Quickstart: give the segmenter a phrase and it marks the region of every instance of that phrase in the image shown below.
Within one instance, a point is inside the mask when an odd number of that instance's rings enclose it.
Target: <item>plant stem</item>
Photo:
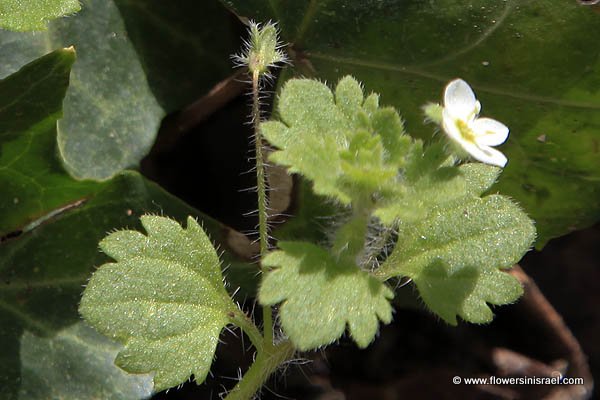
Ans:
[[[240,309],[236,309],[233,314],[231,321],[234,325],[239,327],[248,337],[252,343],[258,353],[263,352],[264,348],[265,340],[263,336],[252,320]]]
[[[294,346],[287,340],[262,351],[257,353],[257,356],[254,362],[231,392],[225,398],[225,400],[248,400],[252,398],[269,377],[284,362],[290,359],[294,353]]]
[[[357,201],[353,205],[353,213],[349,220],[340,227],[336,233],[332,248],[332,252],[340,258],[343,258],[352,263],[356,263],[358,258],[364,251],[366,236],[371,213],[371,206],[369,201]]]
[[[259,86],[259,74],[256,70],[252,76],[253,105],[252,106],[252,116],[254,131],[254,135],[256,159],[257,192],[258,196],[259,230],[260,252],[261,257],[267,253],[268,249],[267,205],[265,172],[262,137],[260,130],[261,114],[260,109]]]
[[[266,184],[262,137],[260,130],[261,115],[260,108],[259,85],[259,73],[256,69],[252,74],[252,94],[253,98],[252,111],[252,116],[254,131],[255,150],[256,162],[257,189],[258,201],[259,227],[260,255],[262,261],[268,251],[269,246],[268,239],[268,220],[267,207]],[[273,342],[273,324],[272,311],[270,306],[263,306],[263,332],[266,346],[272,346]],[[264,267],[262,270],[265,273]]]

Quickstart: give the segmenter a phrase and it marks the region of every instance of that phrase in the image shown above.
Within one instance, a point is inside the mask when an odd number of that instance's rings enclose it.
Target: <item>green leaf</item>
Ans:
[[[411,140],[403,134],[402,121],[393,109],[379,109],[377,96],[370,96],[367,102],[363,96],[362,88],[353,77],[344,77],[337,85],[334,95],[327,86],[314,80],[296,79],[287,82],[281,92],[278,103],[278,115],[282,122],[272,121],[261,124],[261,128],[265,138],[278,148],[270,157],[274,161],[287,167],[290,172],[299,173],[313,182],[316,194],[333,197],[344,205],[354,201],[362,201],[376,193],[394,192],[398,167],[404,163],[404,158],[410,150]]]
[[[511,129],[510,139],[500,148],[510,161],[497,186],[500,192],[516,199],[536,221],[539,232],[537,247],[543,246],[549,239],[592,224],[600,219],[600,163],[598,137],[600,126],[600,41],[581,40],[599,28],[598,15],[589,7],[580,6],[577,2],[507,0],[502,2],[444,0],[429,2],[383,0],[378,2],[312,1],[256,0],[223,0],[236,14],[261,21],[278,20],[283,41],[293,43],[295,74],[333,81],[349,73],[381,95],[382,101],[397,108],[406,120],[407,131],[422,138],[431,138],[432,127],[423,127],[421,106],[430,102],[440,102],[444,84],[459,76],[471,84],[483,106],[483,114],[503,122]],[[546,29],[549,20],[553,22],[551,32]]]
[[[462,167],[451,166],[446,163],[447,155],[442,145],[438,144],[429,146],[424,150],[422,142],[417,141],[411,149],[406,159],[401,185],[389,196],[381,201],[374,213],[384,225],[393,227],[399,221],[403,223],[410,223],[420,220],[425,217],[431,208],[443,203],[463,197],[469,189],[466,178],[462,172]],[[479,164],[474,168],[487,170],[494,167]]]
[[[499,195],[492,195],[480,198],[479,193],[493,183],[498,168],[486,166],[480,167],[466,165],[460,168],[468,182],[478,182],[465,196],[438,205],[430,209],[425,219],[407,224],[400,224],[397,244],[390,256],[376,273],[383,277],[401,276],[411,278],[415,283],[422,298],[430,309],[451,324],[455,324],[457,315],[468,321],[478,323],[489,322],[494,316],[486,303],[499,305],[514,302],[523,292],[516,278],[500,271],[517,263],[535,240],[535,229],[532,222],[518,206],[506,197]]]
[[[75,17],[50,22],[47,31],[34,34],[26,33],[0,32],[0,53],[4,54],[0,71],[0,77],[13,73],[22,65],[46,53],[53,48],[74,45],[80,57],[73,69],[72,84],[65,98],[63,119],[58,124],[58,146],[64,164],[71,175],[79,179],[107,179],[125,168],[137,165],[148,152],[155,138],[164,114],[182,106],[202,95],[216,82],[228,74],[230,44],[235,35],[224,35],[231,23],[216,2],[203,8],[203,3],[189,1],[179,7],[169,7],[164,3],[149,4],[137,1],[119,1],[119,7],[111,0],[85,0],[82,11]],[[196,16],[224,23],[218,32],[222,34],[223,42],[213,39],[213,32]],[[132,33],[133,41],[129,39],[128,28]]]
[[[353,264],[339,262],[325,250],[313,244],[304,242],[279,242],[280,250],[269,253],[262,261],[263,266],[276,268],[265,276],[259,291],[259,301],[264,305],[274,305],[280,302],[279,314],[284,330],[298,349],[309,350],[332,343],[343,334],[347,325],[351,337],[361,347],[366,347],[376,335],[380,320],[384,323],[389,323],[392,318],[392,310],[389,300],[393,298],[393,293],[387,286]]]
[[[0,399],[14,400],[21,385],[19,343],[23,331],[27,330],[36,335],[53,336],[59,330],[80,320],[77,310],[83,288],[95,267],[107,261],[107,257],[98,251],[98,243],[108,231],[125,228],[138,228],[140,215],[147,213],[163,213],[183,222],[188,215],[201,216],[197,212],[136,173],[126,172],[103,184],[99,184],[95,193],[71,208],[56,213],[20,235],[10,238],[4,238],[0,248],[0,341],[3,345],[0,351]],[[224,231],[223,227],[203,215],[204,225],[221,243],[226,244],[226,238],[221,236]],[[228,258],[228,264],[235,260]]]
[[[47,22],[52,19],[75,13],[80,10],[80,4],[78,0],[47,0],[42,2],[34,0],[0,0],[0,28],[16,31],[24,31],[45,30]]]
[[[71,66],[75,60],[75,52],[71,49],[62,49],[49,54],[29,64],[0,82],[0,185],[3,189],[3,194],[0,198],[0,235],[29,229],[28,224],[52,214],[61,209],[72,207],[92,193],[100,185],[93,183],[76,183],[66,175],[55,155],[56,137],[56,122],[62,113],[62,101],[68,85]]]
[[[175,221],[164,217],[146,215],[141,218],[142,224],[147,232],[147,236],[135,231],[119,231],[111,234],[101,242],[100,248],[118,262],[103,265],[94,274],[87,285],[79,309],[85,320],[102,333],[123,343],[125,347],[119,354],[115,362],[126,371],[133,373],[154,373],[155,390],[160,391],[183,383],[193,374],[198,383],[204,381],[211,366],[221,330],[230,322],[230,315],[238,310],[224,287],[219,257],[210,241],[202,229],[192,217],[188,218],[186,230]]]
[[[126,373],[114,365],[114,359],[121,347],[82,323],[82,321],[60,331],[52,338],[39,337],[26,331],[21,338],[21,373],[22,385],[19,394],[20,399],[40,400],[55,399],[89,400],[102,399],[128,400],[149,398],[152,393],[152,377],[148,375],[132,375]]]

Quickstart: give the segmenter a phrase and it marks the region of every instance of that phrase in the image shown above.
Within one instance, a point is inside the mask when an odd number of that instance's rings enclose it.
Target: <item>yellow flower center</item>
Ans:
[[[473,131],[469,128],[468,124],[465,121],[458,119],[455,122],[457,127],[459,130],[463,139],[469,142],[474,143],[475,143],[475,139],[476,137]]]

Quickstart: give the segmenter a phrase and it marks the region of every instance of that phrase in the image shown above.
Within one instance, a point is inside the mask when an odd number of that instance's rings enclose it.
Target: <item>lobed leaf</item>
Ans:
[[[194,219],[189,216],[185,230],[176,222],[165,217],[153,216],[142,216],[141,221],[147,233],[146,237],[137,231],[122,231],[113,233],[101,242],[101,248],[118,262],[105,264],[94,273],[84,293],[79,310],[87,322],[100,332],[116,339],[125,345],[116,359],[116,364],[131,373],[154,373],[154,384],[157,391],[181,384],[193,374],[197,382],[202,382],[208,373],[221,331],[230,321],[230,316],[237,308],[223,286],[220,261],[212,244],[202,229]]]
[[[502,195],[492,195],[480,198],[478,193],[471,192],[460,198],[440,204],[432,208],[425,219],[406,224],[400,224],[397,244],[393,252],[377,273],[384,277],[401,276],[410,277],[415,283],[422,298],[430,309],[451,324],[456,324],[457,314],[467,321],[479,323],[489,322],[493,315],[486,303],[499,305],[514,302],[523,293],[516,278],[500,271],[515,264],[531,246],[535,238],[535,230],[533,223],[515,203]],[[467,166],[461,167],[468,180],[478,180],[481,184],[475,192],[492,183],[495,172],[493,167],[483,168]]]
[[[96,183],[93,193],[77,202],[71,208],[54,210],[42,219],[29,225],[28,230],[19,235],[3,237],[0,251],[0,341],[5,344],[0,350],[0,398],[8,400],[18,399],[18,392],[30,393],[36,389],[25,386],[32,380],[27,380],[21,375],[23,362],[19,349],[26,331],[37,336],[53,337],[62,329],[82,319],[76,308],[80,302],[82,289],[97,266],[107,262],[107,256],[98,251],[98,244],[108,231],[116,229],[141,229],[139,216],[148,213],[163,213],[183,222],[190,214],[202,219],[204,227],[225,251],[222,260],[229,266],[228,279],[234,289],[241,286],[245,290],[256,285],[249,277],[254,277],[256,268],[226,249],[232,236],[229,229],[195,210],[136,173],[129,171],[118,175],[106,183]],[[52,349],[44,349],[41,342],[34,348],[28,348],[30,358],[43,358]],[[111,378],[104,379],[105,370],[89,364],[87,372],[95,376],[95,382],[107,381]],[[38,162],[51,164],[55,155],[54,146],[49,146],[46,156]],[[75,181],[63,173],[66,180],[75,188],[85,182]],[[102,385],[97,391],[110,390]],[[64,371],[57,364],[53,370]],[[49,383],[53,390],[60,390]],[[114,357],[109,361],[113,365]],[[94,389],[90,384],[87,389]]]
[[[301,174],[312,181],[317,194],[331,197],[344,204],[369,197],[376,193],[384,196],[395,191],[397,173],[412,145],[410,138],[405,135],[401,119],[393,109],[379,109],[377,95],[370,95],[365,99],[360,84],[353,78],[348,76],[341,79],[337,85],[334,93],[324,84],[314,80],[294,79],[287,81],[280,94],[278,105],[278,115],[282,122],[270,121],[260,125],[264,136],[279,149],[270,156],[272,160],[287,167],[290,172]]]
[[[263,260],[263,266],[276,268],[265,275],[259,291],[259,301],[264,305],[274,305],[280,302],[279,315],[284,330],[298,349],[309,350],[332,343],[343,334],[347,326],[351,337],[361,347],[366,347],[375,338],[380,320],[384,323],[391,323],[392,313],[390,302],[394,294],[387,286],[353,264],[337,260],[326,250],[314,244],[303,242],[279,242],[279,249],[267,255]]]

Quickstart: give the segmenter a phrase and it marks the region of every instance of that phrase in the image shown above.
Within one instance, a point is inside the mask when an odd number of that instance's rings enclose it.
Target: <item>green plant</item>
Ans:
[[[259,209],[260,265],[262,273],[258,296],[264,314],[262,332],[234,302],[224,288],[220,261],[212,244],[195,220],[189,217],[186,229],[167,217],[145,216],[141,220],[147,234],[129,230],[114,232],[101,242],[101,249],[117,262],[105,264],[91,277],[79,308],[87,323],[125,345],[115,363],[131,373],[154,373],[154,385],[158,391],[181,384],[192,374],[201,383],[209,371],[221,329],[230,324],[241,328],[255,346],[255,362],[227,398],[250,399],[270,375],[296,352],[319,348],[335,342],[347,330],[359,347],[366,347],[375,338],[380,323],[391,322],[393,290],[388,281],[399,278],[412,278],[428,308],[453,325],[458,315],[469,322],[484,323],[493,319],[488,303],[498,305],[515,302],[523,290],[516,279],[502,271],[517,262],[533,243],[535,232],[532,222],[511,199],[495,194],[482,196],[496,180],[501,169],[480,163],[458,164],[456,157],[441,144],[426,145],[406,135],[400,116],[393,108],[380,107],[378,94],[365,96],[359,83],[352,77],[341,78],[333,93],[325,84],[309,79],[289,80],[278,97],[277,120],[260,123],[259,96],[260,82],[271,66],[283,60],[273,24],[261,26],[251,23],[248,50],[236,59],[247,65],[252,79]],[[268,158],[311,181],[315,192],[344,207],[328,244],[294,241],[278,242],[276,250],[269,250],[262,135],[277,149]],[[276,306],[283,334],[273,335],[272,306]],[[427,107],[431,119],[438,120],[436,106]],[[396,242],[391,255],[383,257],[383,248],[391,245]],[[464,95],[475,102],[472,92]]]
[[[460,319],[475,323],[490,322],[494,305],[513,303],[523,289],[507,271],[530,247],[536,235],[529,215],[536,221],[538,249],[549,239],[598,221],[597,86],[598,45],[579,39],[597,26],[597,15],[577,4],[512,1],[463,5],[452,0],[428,3],[383,1],[368,9],[363,3],[300,1],[282,12],[289,2],[260,0],[168,3],[107,0],[26,2],[8,0],[0,3],[0,96],[0,298],[0,398],[143,398],[158,390],[179,385],[191,376],[200,383],[209,371],[222,330],[236,326],[251,340],[256,361],[228,396],[249,399],[274,372],[298,353],[331,345],[346,333],[360,348],[371,344],[381,326],[392,320],[401,283],[411,281],[420,300],[437,317],[453,325]],[[280,47],[275,26],[252,24],[247,47],[234,61],[250,71],[256,168],[259,255],[255,264],[229,246],[231,237],[246,238],[171,195],[135,170],[154,144],[161,122],[168,128],[171,119],[232,72],[228,56],[238,45],[239,27],[230,10],[240,19],[278,20],[286,46]],[[297,212],[281,226],[269,227],[268,163],[277,164],[298,177]],[[489,113],[510,125],[512,136],[500,152],[492,148],[507,139],[508,127],[479,115],[481,107],[468,83],[453,78],[458,73],[472,83]],[[235,293],[238,288],[257,299],[263,317],[251,314]],[[277,84],[272,113],[260,104],[268,78]],[[424,104],[446,85],[444,104]],[[117,356],[117,364],[133,375],[100,360]],[[91,330],[77,312],[83,286],[90,280],[79,308]],[[549,19],[554,23],[553,31],[538,35]],[[62,377],[54,373],[65,365],[72,366]],[[277,77],[270,76],[277,65],[284,67]],[[214,196],[211,187],[203,187],[205,197]],[[194,178],[188,187],[203,185]]]

